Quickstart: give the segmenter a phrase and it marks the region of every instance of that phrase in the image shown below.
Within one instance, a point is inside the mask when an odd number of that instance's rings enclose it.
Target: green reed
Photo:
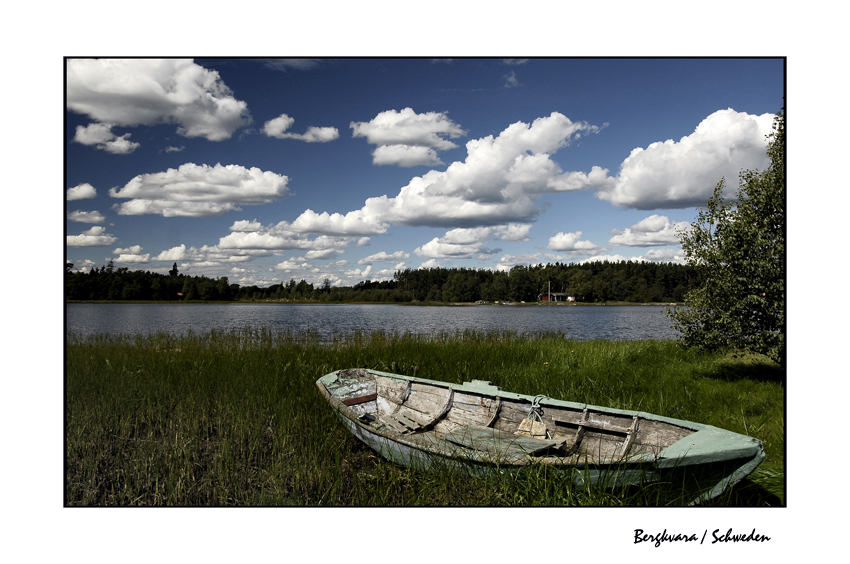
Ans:
[[[509,332],[464,332],[431,336],[362,332],[324,340],[316,333],[277,333],[250,330],[202,334],[67,338],[66,375],[66,505],[150,506],[299,505],[357,506],[676,505],[683,499],[675,484],[658,484],[642,488],[582,488],[543,465],[517,475],[469,476],[450,471],[417,472],[385,461],[355,439],[343,427],[316,389],[315,380],[340,368],[361,367],[458,383],[474,379],[489,380],[506,390],[624,409],[634,409],[710,424],[761,439],[769,456],[749,479],[713,503],[723,505],[784,505],[784,381],[780,369],[766,361],[707,355],[681,349],[673,341],[569,341],[556,334],[523,335]]]

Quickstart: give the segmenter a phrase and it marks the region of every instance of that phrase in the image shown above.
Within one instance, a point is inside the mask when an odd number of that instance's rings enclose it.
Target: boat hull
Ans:
[[[326,374],[316,384],[352,435],[391,462],[418,469],[449,468],[475,474],[519,471],[533,465],[545,465],[569,474],[576,485],[611,486],[639,485],[663,479],[682,479],[693,483],[692,504],[712,499],[751,473],[765,457],[762,443],[756,439],[707,425],[649,414],[505,392],[487,382],[475,381],[460,385],[362,369],[349,369]],[[526,438],[522,429],[530,427],[531,415],[537,415],[548,436]],[[480,415],[470,416],[470,405],[479,410]],[[528,422],[516,415],[527,413]],[[416,400],[416,394],[429,400]],[[446,406],[439,404],[447,396]]]

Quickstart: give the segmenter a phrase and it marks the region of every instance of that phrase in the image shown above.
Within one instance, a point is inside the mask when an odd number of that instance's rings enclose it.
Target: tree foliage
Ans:
[[[769,167],[763,171],[742,171],[735,201],[724,201],[725,180],[721,179],[691,230],[681,234],[682,246],[687,262],[699,271],[703,284],[687,293],[685,300],[688,309],[678,308],[668,312],[674,323],[673,327],[681,332],[683,344],[707,350],[722,350],[729,349],[761,353],[784,366],[785,362],[785,122],[784,111],[780,111],[775,118],[772,132],[768,137]]]
[[[294,279],[265,287],[232,285],[225,276],[218,279],[180,274],[175,265],[167,275],[143,271],[130,271],[125,267],[110,270],[106,267],[93,268],[88,272],[72,271],[73,265],[66,263],[66,296],[68,300],[245,301],[310,302],[439,302],[514,301],[535,302],[549,292],[567,293],[580,302],[681,302],[686,292],[698,286],[699,277],[693,267],[671,263],[594,261],[590,263],[519,265],[508,271],[461,268],[431,268],[397,271],[392,280],[376,281],[366,280],[349,287],[333,287],[328,278],[320,285]]]

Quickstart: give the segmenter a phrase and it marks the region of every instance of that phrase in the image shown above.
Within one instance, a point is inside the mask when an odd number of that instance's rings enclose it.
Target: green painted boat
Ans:
[[[476,473],[520,469],[532,464],[551,465],[571,472],[574,482],[609,485],[638,485],[659,480],[683,479],[693,504],[714,498],[750,474],[766,456],[760,440],[711,426],[642,412],[607,408],[555,399],[506,392],[486,381],[474,380],[461,385],[358,368],[335,371],[318,379],[318,388],[352,434],[391,462],[424,469],[437,465],[459,467]]]

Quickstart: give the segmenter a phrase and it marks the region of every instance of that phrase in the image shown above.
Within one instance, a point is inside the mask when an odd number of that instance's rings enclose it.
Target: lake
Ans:
[[[182,336],[190,330],[197,334],[216,330],[225,332],[238,329],[268,329],[276,332],[316,330],[323,339],[363,331],[382,330],[388,333],[411,333],[426,334],[453,333],[466,330],[487,331],[511,331],[519,333],[559,332],[572,340],[615,340],[674,339],[680,335],[670,327],[671,321],[663,315],[667,306],[551,306],[537,305],[412,306],[386,304],[190,304],[97,304],[66,304],[66,332],[84,336],[99,334],[147,335],[161,331]]]

